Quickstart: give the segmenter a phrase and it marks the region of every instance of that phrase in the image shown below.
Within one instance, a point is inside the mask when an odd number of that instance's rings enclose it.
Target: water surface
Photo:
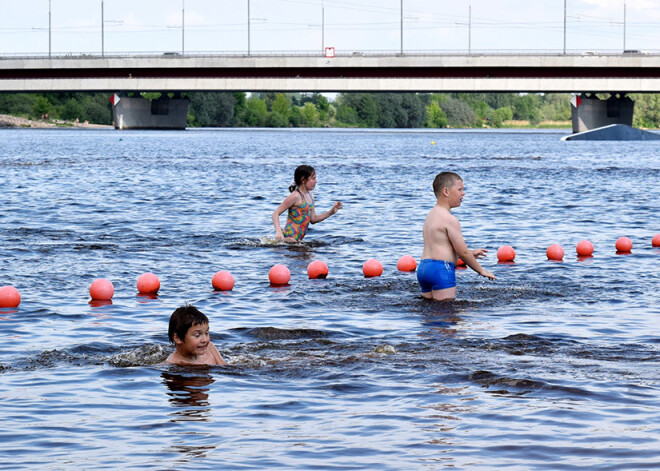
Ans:
[[[0,466],[4,469],[505,469],[660,469],[660,344],[657,293],[660,283],[660,250],[651,247],[651,237],[660,231],[656,190],[660,175],[657,144],[650,142],[560,142],[563,131],[467,131],[198,130],[174,131],[48,130],[0,130],[0,285],[16,285],[23,297],[19,309],[0,309]],[[397,272],[396,260],[406,253],[420,259],[422,221],[435,202],[431,187],[434,175],[446,169],[463,175],[467,195],[456,211],[469,246],[491,250],[483,265],[499,278],[492,283],[467,270],[459,271],[457,300],[449,305],[422,301],[414,273]],[[317,169],[316,211],[325,211],[338,199],[345,205],[338,214],[311,228],[303,246],[272,246],[262,240],[273,235],[271,213],[286,195],[296,165],[308,163]],[[210,317],[212,337],[230,366],[209,368],[164,367],[160,363],[171,351],[166,332],[170,313],[184,302],[192,302]],[[88,285],[100,276],[112,280],[116,291],[111,305],[89,304]],[[157,298],[136,295],[136,278],[148,270],[158,274],[162,287]],[[213,292],[210,279],[217,270],[230,270],[237,282],[232,292]],[[281,262],[293,272],[289,287],[270,287],[268,269]],[[316,258],[326,262],[331,272],[326,280],[308,280],[305,267]],[[378,258],[386,269],[380,278],[364,279],[360,268],[368,258]],[[517,251],[515,264],[497,264],[495,250],[506,243]],[[545,251],[550,243],[562,244],[567,254],[561,263],[547,261]],[[594,258],[579,260],[574,251],[580,239],[594,242]],[[634,240],[632,255],[616,254],[614,242],[624,234]]]

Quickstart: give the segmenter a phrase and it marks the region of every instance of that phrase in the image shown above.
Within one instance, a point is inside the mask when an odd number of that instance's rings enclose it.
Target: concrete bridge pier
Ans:
[[[112,110],[115,129],[123,130],[130,129],[158,129],[181,130],[186,129],[189,99],[182,97],[180,93],[176,93],[170,98],[167,93],[162,93],[161,98],[150,100],[145,98],[140,95],[130,96],[118,92],[114,97]]]
[[[575,96],[571,102],[572,120],[572,129],[573,133],[583,132],[610,125],[617,124],[626,125],[632,127],[634,106],[634,101],[626,96],[625,93],[613,93],[608,99],[604,100],[597,97],[595,93],[583,93],[578,96]]]

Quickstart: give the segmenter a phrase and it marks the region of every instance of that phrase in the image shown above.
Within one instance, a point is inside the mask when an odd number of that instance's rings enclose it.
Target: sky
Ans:
[[[566,51],[577,53],[588,51],[616,53],[626,48],[660,53],[660,0],[322,0],[0,0],[0,55],[99,54],[163,53],[168,52],[238,54],[299,54],[321,54],[325,47],[334,47],[337,54],[366,53],[403,53],[530,52],[564,52],[564,18],[566,18]]]

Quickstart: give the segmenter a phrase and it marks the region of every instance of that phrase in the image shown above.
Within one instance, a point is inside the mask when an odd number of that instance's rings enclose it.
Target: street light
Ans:
[[[182,56],[185,52],[185,44],[184,40],[185,36],[185,0],[182,0],[182,24],[181,22],[182,36],[181,40],[182,42]]]
[[[49,43],[49,60],[51,57],[51,33],[52,29],[51,28],[51,0],[49,0]]]
[[[567,5],[566,7],[567,0],[564,0],[564,12],[563,33],[563,54],[566,55],[566,28],[567,22],[566,24],[567,12]]]
[[[250,53],[250,0],[247,0],[247,54],[249,57]]]
[[[400,0],[400,55],[403,55],[403,0]]]
[[[623,51],[627,50],[626,49],[626,1],[624,0],[623,5],[624,6],[623,13]]]
[[[468,22],[468,54],[471,54],[471,17],[472,19],[471,10],[471,0],[469,3]]]
[[[325,50],[324,29],[325,25],[324,18],[324,0],[321,0],[321,28],[322,32],[321,37],[322,46],[321,51],[322,55],[325,55]]]

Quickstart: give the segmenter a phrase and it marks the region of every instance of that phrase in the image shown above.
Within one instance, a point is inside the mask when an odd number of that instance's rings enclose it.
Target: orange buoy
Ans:
[[[617,251],[622,252],[631,252],[633,244],[631,239],[625,236],[623,237],[618,238],[615,244]]]
[[[140,276],[137,281],[137,289],[140,294],[156,294],[160,288],[160,282],[158,277],[154,273],[148,272],[141,275]]]
[[[558,244],[551,244],[547,249],[546,253],[549,260],[552,260],[559,261],[563,260],[564,254],[564,250],[562,246]]]
[[[590,256],[593,254],[594,248],[592,243],[588,240],[582,240],[577,244],[576,249],[578,255],[581,256]]]
[[[231,291],[235,285],[235,281],[231,273],[225,270],[216,272],[212,279],[212,285],[215,290],[222,291]]]
[[[411,272],[416,270],[417,265],[415,260],[412,256],[408,255],[403,255],[398,259],[397,266],[397,270],[405,272]]]
[[[512,262],[515,258],[515,251],[512,246],[506,245],[499,248],[497,252],[497,257],[500,262]]]
[[[376,277],[382,275],[383,271],[383,266],[381,262],[375,259],[368,259],[363,265],[363,272],[366,277]]]
[[[652,239],[652,246],[655,247],[660,247],[660,234],[656,234]]]
[[[458,257],[456,266],[459,267],[464,267],[466,266],[466,262],[464,261],[460,258],[459,259]]]
[[[289,270],[286,266],[279,264],[272,266],[269,272],[269,280],[272,285],[286,285],[289,283],[291,275]]]
[[[92,300],[111,300],[114,294],[114,286],[110,281],[106,279],[101,278],[95,280],[90,286],[89,290]]]
[[[18,307],[20,303],[21,299],[20,292],[13,286],[8,285],[6,286],[0,287],[0,308],[11,308]]]
[[[309,264],[307,269],[308,275],[310,279],[325,279],[328,274],[328,267],[323,261],[319,260],[315,260]]]

